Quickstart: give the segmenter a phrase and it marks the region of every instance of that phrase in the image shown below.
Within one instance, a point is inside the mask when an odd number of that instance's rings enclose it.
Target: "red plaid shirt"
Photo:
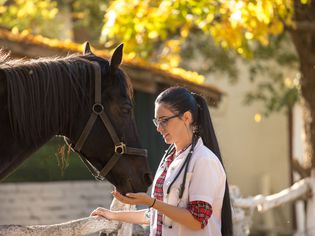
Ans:
[[[200,222],[201,222],[201,228],[203,228],[207,225],[208,221],[208,220],[211,216],[212,212],[212,207],[209,203],[202,201],[191,201],[193,202],[189,202],[187,208],[191,213],[194,217],[196,219]],[[162,173],[156,182],[153,195],[158,200],[163,201],[163,187],[168,168],[174,159],[175,155],[175,149],[170,155],[166,157],[164,164],[164,169]],[[162,216],[162,214],[158,212],[157,217],[157,225],[156,236],[158,236],[162,235],[163,214]]]

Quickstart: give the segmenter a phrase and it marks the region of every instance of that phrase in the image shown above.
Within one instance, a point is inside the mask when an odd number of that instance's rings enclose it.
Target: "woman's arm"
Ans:
[[[171,205],[158,200],[157,199],[153,207],[161,213],[182,225],[193,230],[198,230],[202,229],[202,224],[196,219],[192,215],[189,210]]]
[[[145,216],[146,210],[147,209],[135,211],[112,211],[105,208],[100,207],[92,211],[90,215],[93,216],[100,216],[104,217],[109,220],[122,221],[127,223],[136,224],[149,224],[149,223]]]
[[[114,197],[116,198],[120,201],[126,204],[141,204],[151,206],[154,203],[154,205],[152,207],[173,220],[189,228],[194,230],[198,230],[202,228],[201,222],[194,218],[193,216],[187,209],[174,206],[171,205],[158,200],[155,200],[155,204],[153,198],[144,193],[128,193],[126,197],[117,192],[113,192]]]

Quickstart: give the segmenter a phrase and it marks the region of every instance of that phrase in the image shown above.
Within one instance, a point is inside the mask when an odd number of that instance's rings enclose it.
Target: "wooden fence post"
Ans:
[[[310,182],[311,192],[311,196],[312,196],[307,202],[306,222],[306,235],[315,235],[315,170],[313,169],[311,173]]]

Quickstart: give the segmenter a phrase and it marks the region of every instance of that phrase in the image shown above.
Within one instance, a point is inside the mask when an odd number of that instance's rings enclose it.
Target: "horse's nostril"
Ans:
[[[151,173],[145,173],[144,176],[144,181],[147,186],[150,186],[151,185],[153,181],[153,177]]]

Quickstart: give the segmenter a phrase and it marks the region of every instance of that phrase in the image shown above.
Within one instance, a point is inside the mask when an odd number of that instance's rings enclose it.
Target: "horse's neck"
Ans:
[[[0,117],[0,162],[1,160],[0,169],[0,180],[7,176],[13,171],[25,160],[34,152],[41,146],[48,141],[52,137],[48,137],[45,139],[43,139],[42,143],[37,145],[38,146],[32,145],[27,145],[22,141],[18,141],[13,135],[11,131],[8,118],[7,111],[5,112],[1,112]],[[3,107],[0,107],[0,110],[3,111]]]
[[[1,133],[1,138],[0,151],[1,155],[0,157],[1,161],[0,170],[0,180],[7,176],[11,173],[25,160],[34,152],[41,146],[34,147],[36,146],[24,146],[16,142],[12,141],[13,140],[9,138],[7,142],[3,142],[3,137]]]
[[[43,139],[42,143],[36,146],[34,145],[25,145],[22,141],[17,141],[13,134],[11,130],[10,125],[8,110],[7,97],[6,88],[6,84],[0,72],[0,133],[0,163],[1,161],[0,170],[0,180],[6,176],[11,172],[28,157],[42,145],[49,140],[51,136]]]

